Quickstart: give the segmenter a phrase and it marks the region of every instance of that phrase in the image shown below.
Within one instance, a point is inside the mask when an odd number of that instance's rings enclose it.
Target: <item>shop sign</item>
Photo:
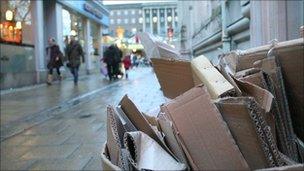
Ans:
[[[102,19],[103,16],[101,12],[100,11],[89,4],[87,3],[85,3],[84,6],[84,10],[90,13],[100,19]]]

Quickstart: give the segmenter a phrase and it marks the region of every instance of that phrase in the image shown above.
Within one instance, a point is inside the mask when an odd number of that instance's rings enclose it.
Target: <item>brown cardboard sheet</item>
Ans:
[[[177,170],[177,171],[186,169],[186,165],[178,162],[168,153],[153,139],[144,133],[140,131],[135,131],[137,132],[128,132],[125,134],[124,141],[126,148],[129,153],[129,159],[132,165],[138,170]]]
[[[188,90],[194,87],[193,75],[192,74],[190,62],[188,61],[169,59],[151,58],[152,64],[162,90],[165,96],[169,98],[174,98]]]
[[[116,110],[119,117],[127,132],[132,131],[137,131],[137,130],[133,124],[129,119],[121,108],[120,104],[119,106],[116,107]]]
[[[109,156],[109,152],[107,147],[107,143],[104,143],[103,148],[102,146],[101,157],[102,170],[107,170],[118,171],[122,170],[122,169],[112,163],[109,159],[110,158]]]
[[[178,132],[177,137],[187,157],[190,167],[195,170],[245,170],[249,169],[248,165],[236,144],[228,128],[221,115],[218,111],[216,107],[211,101],[210,95],[208,93],[206,87],[201,85],[193,88],[178,97],[171,102],[163,105],[162,109],[172,122],[175,132]]]
[[[262,169],[256,170],[259,171],[303,171],[304,169],[304,164],[297,164],[293,165],[289,165],[287,166],[275,167]]]
[[[267,158],[269,154],[263,150],[262,142],[264,141],[258,133],[258,127],[255,125],[250,113],[251,111],[249,107],[247,101],[254,99],[246,97],[226,97],[228,98],[218,99],[215,103],[221,113],[229,128],[236,142],[248,164],[251,169],[259,169],[268,167],[270,163]]]
[[[170,121],[162,114],[159,118],[158,121],[161,129],[165,136],[165,141],[168,146],[168,147],[178,159],[181,162],[187,165],[187,163],[188,163],[185,155],[180,144],[178,142],[176,137],[176,133],[174,133],[172,122]]]
[[[123,138],[125,131],[123,126],[120,120],[113,107],[108,105],[107,110],[107,144],[110,160],[113,164],[118,166],[122,168],[124,168],[124,166],[125,162],[123,161],[122,150],[121,150],[123,147]]]
[[[148,121],[147,120],[144,116],[138,109],[135,105],[129,98],[126,94],[122,99],[119,104],[120,104],[122,109],[126,115],[130,120],[136,128],[138,130],[143,132],[149,136],[153,139],[158,143],[159,143],[161,147],[165,149],[168,153],[173,155],[175,157],[165,144],[160,134],[157,134],[156,130],[152,128]]]

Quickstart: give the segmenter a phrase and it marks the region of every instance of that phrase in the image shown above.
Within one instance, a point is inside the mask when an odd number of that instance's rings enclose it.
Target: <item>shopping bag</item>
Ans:
[[[108,74],[107,68],[105,63],[101,63],[100,71],[102,75],[107,76]]]

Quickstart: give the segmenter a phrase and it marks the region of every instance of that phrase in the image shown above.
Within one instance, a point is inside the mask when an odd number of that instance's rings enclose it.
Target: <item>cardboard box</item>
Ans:
[[[162,105],[162,110],[170,119],[173,123],[174,132],[177,132],[177,138],[185,153],[192,169],[197,170],[247,170],[249,169],[248,165],[236,144],[220,113],[218,111],[216,107],[211,101],[210,95],[208,93],[206,87],[201,85],[196,87],[195,87],[181,95],[169,103]]]
[[[105,170],[119,171],[123,170],[121,168],[113,164],[112,163],[109,158],[109,154],[107,146],[107,142],[105,142],[102,148],[101,155],[102,169]]]

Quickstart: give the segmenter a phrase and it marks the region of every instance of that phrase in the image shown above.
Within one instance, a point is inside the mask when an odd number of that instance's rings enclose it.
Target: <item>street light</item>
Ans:
[[[71,30],[70,34],[73,36],[76,36],[77,34],[75,30]]]
[[[157,17],[153,17],[152,19],[154,23],[156,23],[158,18]]]
[[[16,21],[16,29],[22,29],[22,24],[19,20],[17,23]]]
[[[172,21],[172,17],[170,16],[167,17],[168,22],[171,22]]]
[[[13,20],[13,12],[11,10],[7,10],[5,14],[5,16],[6,20],[11,21]]]

